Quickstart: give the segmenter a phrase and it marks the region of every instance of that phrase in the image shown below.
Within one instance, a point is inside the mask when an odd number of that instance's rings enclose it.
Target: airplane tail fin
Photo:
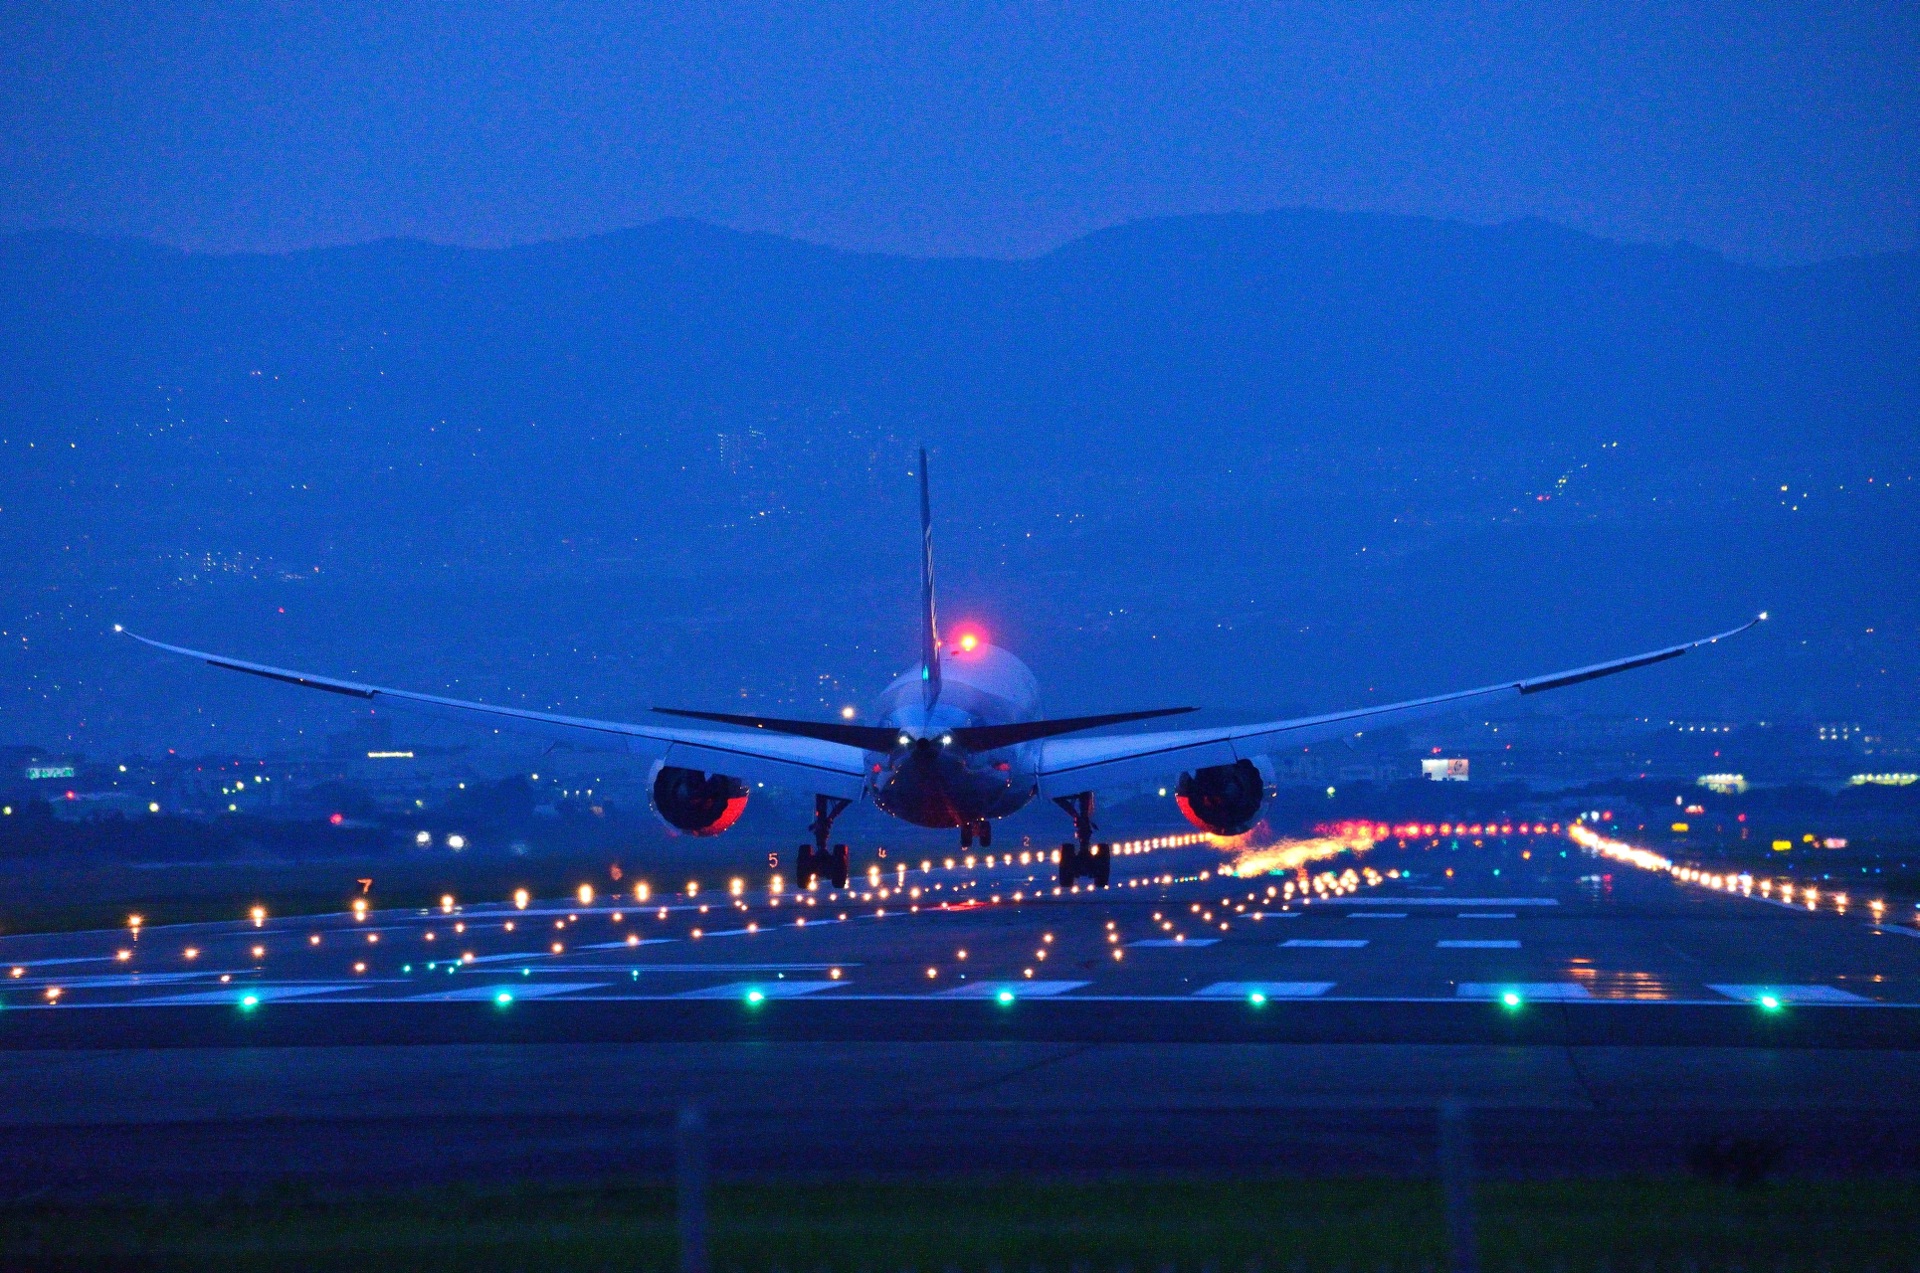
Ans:
[[[933,549],[927,452],[924,446],[919,451],[920,504],[922,539],[922,627],[921,642],[923,697],[925,706],[931,708],[938,700],[941,688],[940,651],[936,614],[933,567]]]

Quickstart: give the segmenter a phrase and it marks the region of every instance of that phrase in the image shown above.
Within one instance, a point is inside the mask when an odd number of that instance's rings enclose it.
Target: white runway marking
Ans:
[[[408,997],[408,1002],[442,1001],[494,1001],[502,993],[510,995],[513,1000],[544,998],[581,991],[604,989],[604,983],[564,983],[506,982],[500,984],[481,986],[471,986],[455,990]]]
[[[1473,940],[1458,939],[1436,941],[1436,948],[1443,949],[1518,949],[1522,946],[1520,940]]]
[[[1359,912],[1346,916],[1351,920],[1402,920],[1408,917],[1407,912]]]
[[[172,1005],[206,1003],[230,1003],[238,1005],[245,997],[252,996],[262,1003],[286,999],[312,997],[361,988],[370,983],[362,982],[342,982],[338,983],[311,983],[291,985],[257,985],[231,984],[220,989],[143,998],[137,1002],[142,1005]]]
[[[1368,939],[1292,939],[1281,943],[1283,948],[1355,949],[1368,946]]]
[[[1364,898],[1353,897],[1334,900],[1330,904],[1354,906],[1428,906],[1473,907],[1510,906],[1551,907],[1560,905],[1556,898],[1530,897],[1386,897]]]
[[[765,999],[801,997],[849,985],[845,980],[788,981],[777,980],[770,982],[753,982],[739,981],[682,993],[673,997],[683,999],[746,999],[756,991]]]
[[[1159,948],[1204,947],[1216,944],[1219,938],[1196,938],[1194,939],[1145,939],[1127,943],[1130,948]]]
[[[1864,996],[1826,985],[1776,985],[1710,984],[1707,988],[1726,997],[1740,1001],[1757,1003],[1769,996],[1783,1004],[1816,1004],[1867,1003],[1873,1001]]]
[[[1920,938],[1920,929],[1888,924],[1871,925],[1874,931],[1884,933],[1892,933],[1915,938]]]
[[[1220,998],[1246,998],[1256,994],[1269,998],[1306,998],[1324,995],[1337,983],[1331,982],[1236,982],[1215,982],[1193,993],[1197,997]]]
[[[1586,987],[1576,983],[1460,983],[1455,991],[1458,998],[1484,999],[1499,999],[1508,994],[1516,994],[1524,1000],[1587,1000],[1593,998]]]
[[[1004,992],[1016,998],[1052,997],[1086,986],[1090,982],[1077,980],[1036,980],[1032,981],[1005,981],[972,983],[940,992],[935,998],[996,998]]]
[[[1485,920],[1510,920],[1516,918],[1516,914],[1512,912],[1463,912],[1456,917],[1460,919]]]

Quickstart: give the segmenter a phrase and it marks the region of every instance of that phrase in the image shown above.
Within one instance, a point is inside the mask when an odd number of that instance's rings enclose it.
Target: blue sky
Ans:
[[[147,237],[206,250],[282,249],[403,235],[475,245],[580,235],[681,215],[873,251],[1021,256],[1099,227],[1147,216],[1307,205],[1491,221],[1537,216],[1623,240],[1690,241],[1749,261],[1788,262],[1913,246],[1920,223],[1920,8],[1911,5],[1249,4],[738,4],[109,4],[10,7],[0,18],[0,231],[54,226]]]

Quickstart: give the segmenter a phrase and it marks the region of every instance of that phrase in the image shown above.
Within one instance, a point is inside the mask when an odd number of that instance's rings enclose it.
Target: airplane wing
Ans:
[[[864,754],[857,748],[829,741],[780,735],[695,730],[595,720],[485,704],[365,684],[248,662],[168,644],[127,633],[148,646],[226,669],[353,698],[393,709],[402,709],[474,723],[491,721],[497,728],[564,741],[587,748],[622,751],[661,760],[666,764],[734,776],[744,781],[767,782],[846,799],[858,799],[867,785]]]
[[[1766,618],[1765,613],[1739,627],[1694,641],[1599,664],[1437,696],[1310,717],[1212,729],[1150,733],[1103,738],[1056,738],[1044,743],[1040,773],[1040,794],[1050,798],[1154,779],[1185,770],[1232,764],[1236,761],[1478,705],[1556,689],[1669,660],[1746,631]]]

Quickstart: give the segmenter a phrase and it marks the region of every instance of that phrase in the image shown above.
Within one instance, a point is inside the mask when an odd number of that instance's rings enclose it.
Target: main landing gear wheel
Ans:
[[[1101,888],[1110,887],[1111,863],[1111,845],[1092,843],[1083,850],[1070,843],[1063,843],[1060,848],[1059,884],[1063,887],[1070,887],[1082,878]]]
[[[1075,843],[1061,845],[1059,880],[1061,887],[1070,887],[1079,879],[1084,878],[1101,887],[1109,886],[1111,865],[1111,846],[1093,843],[1092,838],[1096,826],[1093,820],[1094,796],[1089,792],[1066,797],[1056,797],[1054,802],[1074,820]]]
[[[834,820],[852,803],[846,799],[816,794],[815,799],[815,816],[809,828],[815,838],[813,846],[803,845],[798,847],[796,874],[797,888],[804,890],[823,875],[829,878],[835,888],[845,889],[848,881],[849,861],[848,845],[835,845],[830,853],[827,842]]]

